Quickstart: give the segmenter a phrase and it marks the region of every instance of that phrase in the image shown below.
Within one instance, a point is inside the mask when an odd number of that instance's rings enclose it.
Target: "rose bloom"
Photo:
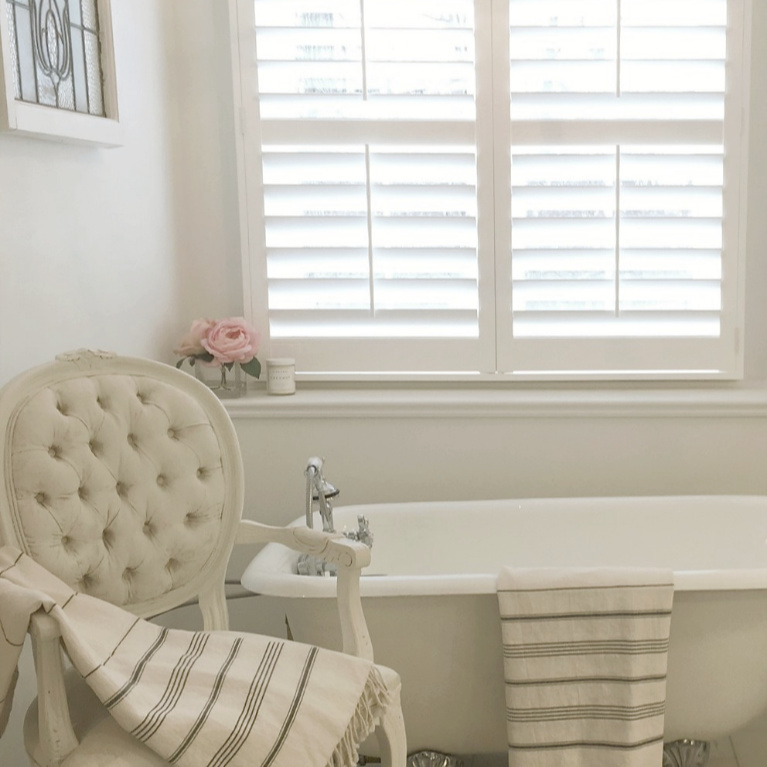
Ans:
[[[205,353],[205,349],[202,343],[202,340],[216,323],[214,320],[206,319],[198,319],[193,322],[187,334],[183,337],[174,353],[182,357],[193,356]]]
[[[234,362],[247,362],[256,356],[261,336],[242,318],[236,317],[223,319],[214,324],[201,340],[202,345],[214,358],[217,363],[222,364]]]

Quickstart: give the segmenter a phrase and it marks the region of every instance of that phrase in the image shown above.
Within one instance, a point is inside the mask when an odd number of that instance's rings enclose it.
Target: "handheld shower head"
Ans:
[[[341,492],[334,486],[325,480],[322,471],[324,459],[319,457],[311,457],[308,461],[305,471],[306,481],[306,518],[308,527],[313,527],[312,513],[314,501],[318,501],[320,514],[323,521],[323,529],[328,532],[333,532],[332,507],[328,500],[337,496]]]

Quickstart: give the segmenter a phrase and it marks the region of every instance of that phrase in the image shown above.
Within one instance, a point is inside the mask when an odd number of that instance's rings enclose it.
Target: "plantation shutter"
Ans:
[[[513,372],[619,374],[676,374],[731,375],[736,372],[738,188],[731,188],[725,209],[725,137],[738,129],[726,124],[728,19],[728,0],[509,0],[508,11],[510,122],[500,130],[510,130],[510,197],[500,200],[496,215],[511,220],[509,268],[499,288],[499,324],[502,369]],[[731,10],[730,42],[736,41],[737,18]],[[728,160],[737,165],[737,150]]]
[[[301,370],[324,372],[492,370],[492,284],[488,287],[490,335],[480,342],[480,283],[478,253],[474,3],[468,0],[255,0],[255,33],[263,183],[263,233],[272,353],[298,357]]]
[[[750,0],[235,0],[240,12],[238,34],[247,217],[246,301],[259,327],[268,325],[271,355],[296,357],[299,372],[327,376],[423,375],[492,378],[735,378],[741,375],[742,273]]]

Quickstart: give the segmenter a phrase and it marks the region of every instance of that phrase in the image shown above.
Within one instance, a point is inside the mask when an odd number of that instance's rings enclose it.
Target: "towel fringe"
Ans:
[[[356,767],[359,759],[359,746],[374,730],[380,720],[383,709],[391,702],[392,697],[383,680],[378,670],[374,667],[371,671],[353,716],[342,739],[337,745],[326,767]]]

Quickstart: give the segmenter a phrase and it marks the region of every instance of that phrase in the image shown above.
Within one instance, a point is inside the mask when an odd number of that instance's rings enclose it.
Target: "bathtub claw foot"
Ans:
[[[463,767],[463,761],[456,757],[432,751],[423,751],[409,755],[406,763],[406,767]]]
[[[664,744],[663,763],[663,767],[705,767],[708,761],[710,752],[710,744],[706,741],[684,739]]]

